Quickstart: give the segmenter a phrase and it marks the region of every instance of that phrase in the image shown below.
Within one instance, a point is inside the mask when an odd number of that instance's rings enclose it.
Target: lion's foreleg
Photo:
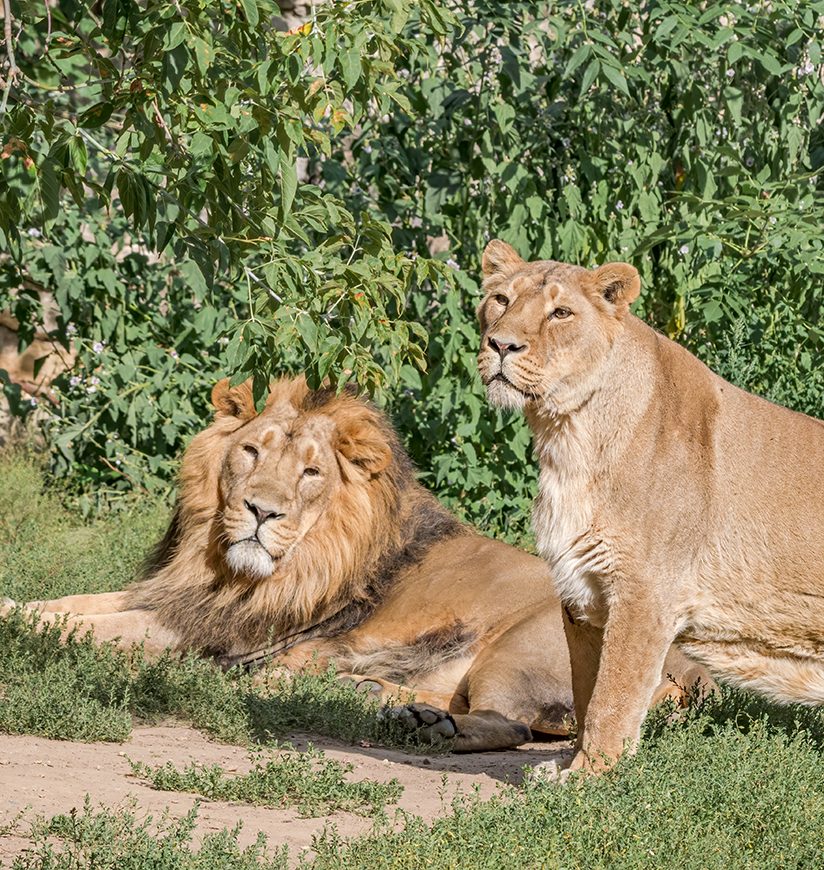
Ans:
[[[36,610],[42,613],[67,613],[79,616],[87,615],[116,613],[129,609],[129,593],[125,591],[67,596],[56,599],[27,602],[23,607]]]

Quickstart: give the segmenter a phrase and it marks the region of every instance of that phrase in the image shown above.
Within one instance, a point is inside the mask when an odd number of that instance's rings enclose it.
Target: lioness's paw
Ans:
[[[564,784],[570,776],[572,772],[568,767],[562,767],[560,763],[556,760],[552,760],[541,762],[533,766],[530,772],[530,776],[534,781],[538,782],[558,784]]]
[[[457,734],[457,728],[453,717],[446,711],[421,703],[413,703],[403,706],[391,708],[384,711],[384,715],[392,719],[408,732],[414,733],[424,742],[436,743],[454,738]]]
[[[17,606],[16,602],[12,599],[7,597],[0,597],[0,615],[5,616],[12,612]]]

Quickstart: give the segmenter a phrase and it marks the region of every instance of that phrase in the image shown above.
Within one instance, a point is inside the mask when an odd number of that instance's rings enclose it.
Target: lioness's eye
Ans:
[[[507,297],[501,294],[496,294],[498,295],[493,296],[494,301],[501,305],[505,308],[507,306],[509,301]]]
[[[557,319],[565,319],[571,316],[572,312],[568,309],[563,307],[559,307],[554,310],[550,315],[550,319],[556,318]]]
[[[258,450],[253,446],[249,444],[244,444],[243,449],[247,454],[254,458],[258,458]]]
[[[314,477],[319,475],[320,473],[319,469],[315,467],[306,467],[303,472],[303,475],[309,477]]]

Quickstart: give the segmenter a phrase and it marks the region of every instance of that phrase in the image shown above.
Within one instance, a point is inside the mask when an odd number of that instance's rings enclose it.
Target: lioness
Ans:
[[[478,367],[493,404],[524,410],[532,431],[540,467],[540,490],[533,514],[539,549],[547,560],[565,610],[565,626],[572,663],[574,700],[580,728],[572,768],[597,768],[607,765],[636,740],[671,642],[725,680],[784,702],[823,703],[824,691],[824,424],[739,390],[711,372],[693,356],[628,312],[641,287],[637,270],[621,262],[591,270],[552,261],[526,262],[508,245],[498,240],[489,243],[483,257],[485,297],[478,309],[483,335]]]
[[[395,696],[400,684],[413,689],[420,703],[400,711],[409,727],[423,727],[426,736],[454,736],[457,751],[513,747],[530,739],[530,730],[565,735],[572,708],[571,679],[558,599],[553,595],[544,561],[482,536],[456,521],[415,479],[414,470],[384,415],[351,394],[309,390],[301,378],[274,383],[264,411],[256,415],[249,383],[231,389],[225,380],[214,388],[215,421],[193,439],[183,458],[178,505],[167,533],[153,555],[147,577],[124,592],[67,598],[36,604],[46,613],[78,613],[72,621],[92,626],[98,639],[140,640],[148,633],[148,648],[194,649],[235,660],[267,646],[278,664],[292,668],[335,660],[339,668]],[[676,652],[665,668],[683,687],[696,677]],[[659,697],[676,691],[671,682],[659,680]]]

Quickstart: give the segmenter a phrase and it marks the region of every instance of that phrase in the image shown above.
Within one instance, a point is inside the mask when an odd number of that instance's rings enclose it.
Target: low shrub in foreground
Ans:
[[[156,766],[130,761],[133,773],[158,790],[191,792],[213,800],[233,801],[272,807],[295,807],[301,816],[317,816],[340,810],[375,816],[382,813],[387,804],[396,802],[403,790],[397,779],[384,783],[368,780],[350,782],[345,777],[355,767],[328,758],[310,745],[306,751],[300,752],[286,749],[264,759],[253,756],[253,768],[246,774],[229,775],[218,765],[189,764],[182,770],[170,762]]]
[[[238,844],[239,825],[235,828],[205,835],[199,847],[194,845],[194,834],[197,815],[197,805],[182,819],[138,819],[136,809],[105,810],[94,812],[88,797],[82,812],[74,810],[34,824],[30,836],[31,844],[26,852],[15,859],[11,866],[12,870],[76,870],[93,867],[97,870],[234,870],[286,870],[288,851],[286,845],[277,850],[267,850],[264,837],[245,849]]]
[[[0,620],[0,732],[31,733],[58,739],[121,741],[128,737],[134,720],[149,722],[170,718],[184,721],[218,739],[237,744],[267,742],[292,731],[309,731],[350,741],[365,739],[407,745],[408,737],[398,732],[392,722],[378,716],[379,703],[338,678],[332,669],[320,674],[274,675],[257,685],[252,676],[236,671],[223,672],[210,661],[191,656],[182,658],[167,654],[150,661],[139,646],[125,652],[111,644],[95,644],[91,635],[74,631],[63,641],[60,626],[37,627],[35,618],[18,610]]]

